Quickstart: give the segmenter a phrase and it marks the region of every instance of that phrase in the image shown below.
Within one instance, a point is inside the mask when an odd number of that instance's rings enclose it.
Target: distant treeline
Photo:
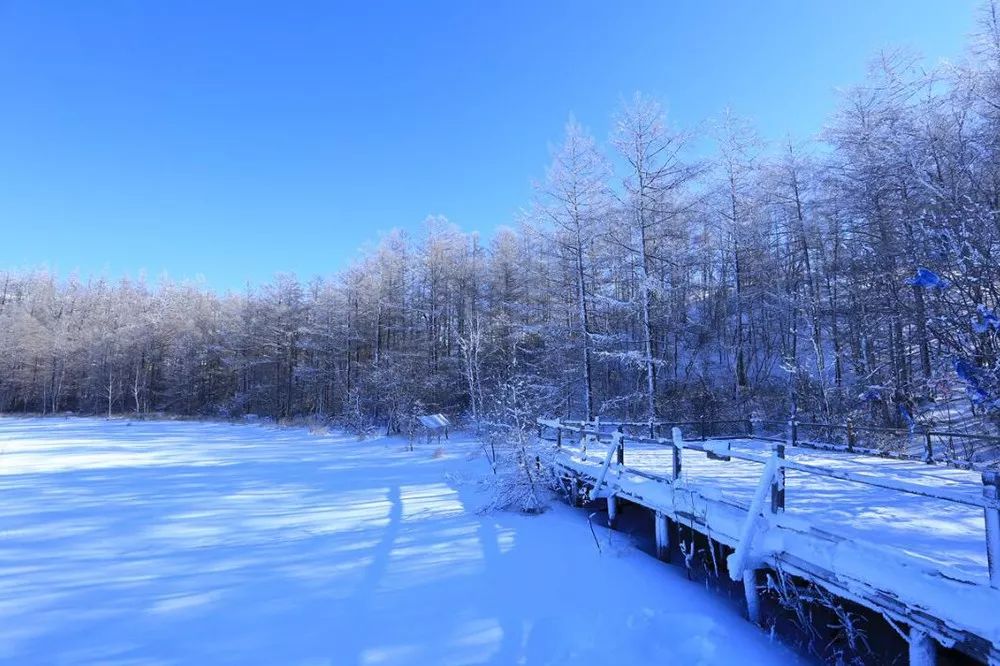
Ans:
[[[0,411],[162,412],[211,415],[328,416],[353,423],[397,427],[412,413],[430,410],[490,419],[523,409],[562,415],[679,418],[787,414],[792,404],[819,419],[837,419],[851,412],[881,423],[899,422],[928,404],[959,396],[988,405],[996,385],[1000,289],[1000,24],[996,4],[988,3],[966,59],[934,68],[898,53],[877,58],[865,83],[844,92],[839,108],[815,143],[764,145],[749,124],[726,112],[705,127],[715,150],[709,159],[696,159],[690,145],[695,135],[670,126],[657,102],[638,95],[618,108],[608,142],[598,142],[573,120],[524,216],[485,243],[435,217],[418,239],[392,232],[362,259],[335,276],[303,283],[288,275],[249,292],[223,295],[192,285],[59,278],[44,272],[0,272]]]

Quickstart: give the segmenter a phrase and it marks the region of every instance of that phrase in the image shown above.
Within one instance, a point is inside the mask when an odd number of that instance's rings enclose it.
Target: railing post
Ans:
[[[925,462],[929,464],[933,462],[933,451],[931,431],[929,426],[925,426],[924,430],[925,446]]]
[[[789,434],[788,438],[790,447],[795,447],[797,444],[797,430],[798,424],[797,419],[793,418],[789,420]]]
[[[853,419],[848,418],[846,422],[847,434],[847,451],[853,453],[856,444],[855,433],[853,425]]]
[[[623,426],[619,425],[617,431],[620,436],[618,440],[617,462],[619,466],[624,466],[625,462],[624,455],[624,443]]]
[[[785,507],[785,477],[786,471],[783,465],[779,462],[779,466],[776,468],[774,478],[771,487],[771,512],[776,513],[784,511]],[[775,447],[775,452],[779,461],[785,460],[785,443],[777,443]]]
[[[683,445],[683,440],[680,428],[676,426],[672,428],[672,480],[675,481],[680,477],[682,466],[681,452]]]
[[[562,446],[562,425],[560,420],[559,425],[556,429],[556,448],[561,450]]]
[[[753,438],[754,434],[754,428],[752,418],[748,418],[745,420],[745,424],[748,438]]]
[[[706,439],[706,424],[704,416],[701,416],[700,421],[700,439],[705,442]]]
[[[983,496],[991,506],[986,506],[984,510],[985,514],[985,525],[987,556],[990,586],[996,589],[1000,589],[1000,508],[996,505],[1000,497],[1000,472],[994,471],[982,471]]]

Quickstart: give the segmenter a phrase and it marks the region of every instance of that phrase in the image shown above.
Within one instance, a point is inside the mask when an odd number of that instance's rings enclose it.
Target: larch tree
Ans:
[[[657,368],[660,363],[655,346],[656,338],[654,312],[656,296],[661,290],[655,279],[654,264],[667,258],[655,253],[656,239],[665,226],[674,220],[684,208],[685,187],[699,174],[699,168],[686,160],[687,136],[669,128],[661,104],[637,93],[632,99],[622,105],[615,117],[611,142],[626,165],[620,198],[621,206],[622,228],[615,241],[635,259],[640,332],[640,364],[643,370],[646,417],[651,422],[658,419],[656,400]]]
[[[593,353],[594,339],[590,325],[591,278],[594,249],[606,234],[610,210],[609,165],[597,149],[595,139],[572,117],[566,124],[564,142],[555,150],[543,184],[537,188],[533,217],[539,221],[541,231],[560,256],[565,256],[571,265],[572,287],[575,298],[576,331],[580,349],[579,375],[583,391],[583,412],[588,422],[595,418],[595,389],[593,375]]]

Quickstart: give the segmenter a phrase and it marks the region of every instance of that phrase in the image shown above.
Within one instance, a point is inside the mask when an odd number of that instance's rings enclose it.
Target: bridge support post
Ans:
[[[916,627],[911,627],[909,633],[909,662],[910,666],[935,666],[937,662],[937,651],[935,641],[924,631]]]
[[[617,497],[613,494],[608,494],[607,501],[608,523],[609,527],[614,528],[617,517]]]
[[[760,600],[759,591],[757,583],[758,575],[758,570],[748,568],[744,570],[742,577],[747,610],[747,617],[750,622],[759,626],[761,622],[760,609]]]
[[[669,561],[670,555],[670,538],[669,525],[667,517],[664,513],[657,511],[654,516],[654,529],[655,537],[656,557],[661,560],[665,561]]]
[[[994,505],[984,507],[987,556],[990,586],[995,589],[1000,589],[1000,507],[995,506],[1000,498],[1000,472],[994,471],[984,471],[982,475],[983,491],[983,498]]]

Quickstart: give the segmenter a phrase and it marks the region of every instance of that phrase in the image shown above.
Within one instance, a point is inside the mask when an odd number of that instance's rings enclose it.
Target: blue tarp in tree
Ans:
[[[973,386],[979,386],[980,380],[978,374],[978,370],[969,362],[965,359],[957,356],[953,361],[953,365],[956,372],[960,379]]]
[[[942,278],[930,269],[923,267],[919,267],[914,278],[908,280],[909,285],[918,287],[930,290],[937,289],[943,290],[948,288],[950,284],[946,279]]]
[[[1000,400],[994,399],[993,395],[996,391],[996,382],[991,380],[991,373],[975,366],[964,358],[956,357],[953,361],[953,365],[958,377],[966,383],[966,393],[970,401],[978,405],[987,405],[991,410],[1000,406]]]
[[[995,313],[984,305],[981,304],[977,306],[977,316],[974,317],[972,323],[973,330],[978,334],[983,334],[991,330],[1000,330],[1000,320]]]

